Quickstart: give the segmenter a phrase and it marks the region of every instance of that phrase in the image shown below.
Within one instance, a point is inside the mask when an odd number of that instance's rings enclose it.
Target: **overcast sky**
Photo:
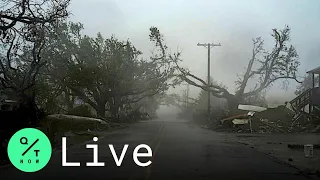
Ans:
[[[300,75],[305,75],[306,71],[320,65],[320,0],[117,0],[73,0],[70,9],[72,13],[71,21],[84,23],[84,33],[95,36],[97,32],[101,32],[105,37],[109,37],[113,34],[124,40],[128,38],[141,50],[147,55],[153,48],[149,41],[149,27],[156,26],[163,33],[169,47],[174,51],[178,48],[182,52],[183,66],[188,68],[195,74],[205,79],[207,72],[207,52],[205,48],[196,46],[198,42],[202,43],[206,42],[221,43],[222,47],[214,47],[211,52],[211,73],[214,78],[227,86],[230,91],[234,91],[234,82],[237,78],[236,74],[243,72],[246,65],[252,49],[252,38],[260,36],[266,41],[266,49],[270,49],[273,42],[270,35],[273,28],[283,28],[286,24],[290,26],[292,30],[291,42],[297,49],[301,60]],[[290,91],[286,92],[280,89],[280,83],[275,85],[269,93],[269,98],[289,100],[296,85],[293,81]],[[200,89],[192,88],[191,95],[196,96]]]

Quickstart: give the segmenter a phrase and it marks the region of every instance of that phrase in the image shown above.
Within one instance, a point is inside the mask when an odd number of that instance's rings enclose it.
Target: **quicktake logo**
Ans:
[[[9,158],[12,164],[18,169],[24,172],[35,172],[40,170],[46,166],[49,162],[52,154],[52,147],[49,138],[41,131],[37,129],[31,128],[25,128],[15,133],[11,138],[8,144],[8,148],[7,150]],[[133,154],[133,160],[137,166],[144,167],[151,165],[152,161],[150,160],[146,162],[140,162],[138,158],[141,157],[148,157],[152,158],[152,150],[148,145],[144,144],[140,144],[134,149]],[[94,166],[98,167],[105,166],[105,162],[99,162],[98,157],[98,144],[86,144],[86,149],[93,149],[93,162],[87,162],[86,165],[91,167]],[[108,145],[116,165],[121,166],[129,145],[125,143],[119,158],[112,143]],[[67,156],[66,137],[62,137],[62,166],[81,166],[80,162],[67,162]],[[144,149],[148,152],[144,153],[139,153],[139,149]],[[93,141],[97,143],[98,138],[94,136]]]
[[[48,163],[51,157],[52,149],[50,141],[46,135],[41,131],[37,129],[31,128],[25,128],[17,132],[11,137],[9,141],[7,150],[9,158],[12,164],[18,169],[24,172],[35,172],[40,170],[45,167]]]

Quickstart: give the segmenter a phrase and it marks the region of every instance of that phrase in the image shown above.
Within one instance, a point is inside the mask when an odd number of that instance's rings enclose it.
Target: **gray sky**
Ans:
[[[282,28],[287,24],[292,28],[291,41],[296,47],[301,60],[300,75],[305,75],[305,71],[320,65],[320,26],[319,22],[320,14],[320,0],[314,0],[201,0],[89,0],[73,0],[70,9],[73,15],[70,20],[83,23],[85,28],[84,32],[89,35],[94,35],[100,31],[105,37],[109,37],[113,34],[124,40],[128,38],[141,50],[147,55],[153,48],[148,39],[150,25],[158,27],[165,37],[169,47],[174,51],[178,48],[182,53],[182,65],[189,68],[194,74],[205,79],[207,71],[207,52],[205,48],[195,46],[199,42],[208,42],[221,43],[222,47],[215,47],[211,52],[211,73],[214,78],[227,86],[230,91],[234,91],[234,82],[237,78],[236,74],[243,72],[246,65],[252,49],[252,38],[260,36],[265,40],[266,49],[270,49],[273,43],[270,34],[272,28]],[[275,85],[267,95],[272,99],[276,99],[280,101],[291,100],[296,85],[293,81],[290,91],[286,92],[280,89],[280,83]],[[200,89],[192,88],[192,95],[196,96]],[[175,91],[180,92],[181,88]]]

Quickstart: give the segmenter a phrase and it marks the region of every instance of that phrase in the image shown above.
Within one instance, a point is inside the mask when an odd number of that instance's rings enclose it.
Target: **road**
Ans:
[[[81,167],[62,167],[62,155],[61,151],[55,151],[48,165],[40,171],[35,173],[23,173],[13,168],[0,171],[0,179],[17,180],[29,178],[35,180],[40,179],[45,180],[80,179],[108,180],[143,179],[157,179],[161,180],[182,179],[200,180],[205,179],[257,179],[261,180],[280,179],[308,179],[299,174],[297,169],[288,166],[273,159],[272,158],[249,147],[226,139],[224,134],[205,130],[184,121],[175,119],[174,116],[164,118],[135,124],[128,128],[117,131],[104,138],[100,138],[97,142],[99,149],[99,161],[105,162],[105,167],[86,167],[84,162],[91,162],[93,158],[93,153],[92,149],[86,149],[84,145],[94,142],[87,142],[71,147],[67,149],[67,161],[77,161],[81,162]],[[140,144],[148,144],[153,151],[152,164],[147,167],[140,167],[135,164],[132,157],[133,149]],[[109,149],[108,144],[113,144],[117,155],[120,156],[124,144],[130,144],[121,166],[117,167]],[[143,163],[149,160],[145,158],[139,158]]]

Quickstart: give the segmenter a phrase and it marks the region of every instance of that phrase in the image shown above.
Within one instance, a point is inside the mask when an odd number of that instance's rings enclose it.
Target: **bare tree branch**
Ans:
[[[46,34],[55,23],[68,15],[66,8],[69,3],[69,0],[64,0],[60,1],[56,0],[23,0],[19,1],[9,0],[3,5],[3,9],[0,13],[0,39],[3,44],[2,51],[7,53],[2,53],[0,59],[0,72],[1,89],[12,89],[20,96],[28,96],[24,93],[35,86],[36,80],[41,68],[47,63],[43,60],[40,55],[44,47]],[[30,92],[30,97],[34,97],[34,92]]]
[[[177,64],[177,68],[180,72],[180,78],[192,85],[200,88],[206,91],[212,92],[212,95],[221,98],[221,97],[226,98],[230,101],[235,101],[232,103],[238,103],[247,97],[253,96],[257,96],[264,90],[272,86],[275,81],[282,80],[288,83],[289,78],[296,81],[296,82],[301,83],[297,78],[296,74],[298,70],[300,64],[296,50],[292,45],[287,45],[290,40],[290,28],[286,25],[283,30],[272,29],[273,33],[271,35],[274,39],[275,44],[273,48],[270,52],[266,51],[263,47],[264,41],[259,37],[253,40],[253,45],[252,54],[247,66],[246,70],[242,77],[240,76],[238,81],[235,82],[238,87],[238,89],[234,95],[230,94],[227,89],[220,86],[214,85],[209,86],[205,81],[198,77],[192,74],[188,71],[182,68]],[[254,80],[258,82],[253,89],[246,92],[246,88],[248,84],[249,80]]]

